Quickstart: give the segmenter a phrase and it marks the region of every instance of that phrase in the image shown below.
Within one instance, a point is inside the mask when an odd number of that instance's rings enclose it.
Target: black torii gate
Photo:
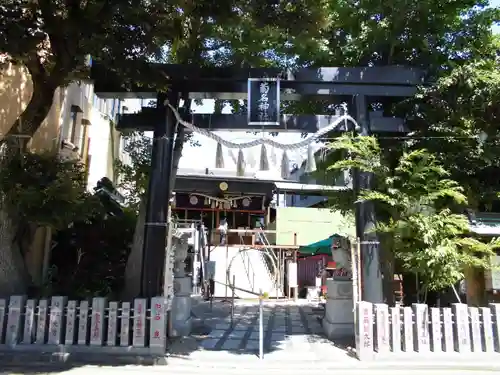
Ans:
[[[332,104],[347,103],[349,112],[358,122],[360,136],[383,132],[389,136],[404,133],[408,131],[402,119],[384,115],[389,105],[415,93],[417,85],[424,83],[423,72],[417,69],[398,67],[332,68],[305,68],[286,72],[271,68],[205,68],[190,66],[152,63],[133,68],[141,85],[126,84],[112,70],[98,64],[92,66],[95,93],[102,98],[130,98],[157,99],[157,108],[142,108],[141,113],[120,115],[117,124],[117,130],[131,129],[154,132],[152,164],[147,203],[141,278],[141,293],[143,297],[153,297],[161,294],[162,277],[164,264],[168,204],[172,188],[170,184],[174,137],[177,125],[173,112],[164,104],[166,100],[177,109],[180,98],[201,99],[248,99],[248,114],[189,114],[181,112],[184,118],[200,128],[215,130],[240,130],[288,131],[314,133],[330,124],[339,117],[328,114],[280,114],[280,101],[294,101],[306,99],[320,99]],[[361,250],[365,260],[363,269],[364,283],[364,300],[375,303],[382,302],[382,283],[379,271],[378,250],[376,245],[364,244]],[[356,234],[362,241],[369,242],[374,240],[370,230],[376,220],[373,205],[369,203],[359,203],[356,208]],[[371,185],[371,175],[359,172],[354,180],[354,189],[369,189]],[[267,86],[265,102],[255,95],[255,90],[265,81]],[[383,107],[376,111],[370,110],[372,103],[383,103]],[[333,130],[341,132],[347,130],[340,126]]]

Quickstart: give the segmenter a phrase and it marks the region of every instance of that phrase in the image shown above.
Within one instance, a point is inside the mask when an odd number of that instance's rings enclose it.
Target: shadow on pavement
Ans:
[[[197,352],[209,355],[213,354],[215,359],[220,354],[225,353],[229,355],[244,355],[250,357],[259,357],[258,340],[255,336],[255,332],[251,328],[249,333],[232,336],[237,331],[244,331],[258,322],[258,316],[251,314],[243,307],[242,316],[235,319],[235,326],[222,336],[219,341],[213,348],[203,348],[203,340],[211,340],[211,332],[215,330],[217,325],[229,319],[231,308],[230,304],[215,300],[211,308],[209,302],[201,301],[193,309],[193,327],[191,336],[176,340],[169,345],[168,356],[173,359],[198,360],[199,356],[191,355]],[[311,317],[302,316],[303,332],[295,332],[290,329],[278,332],[273,331],[277,327],[272,327],[268,333],[264,325],[264,355],[280,352],[287,352],[286,340],[293,340],[294,336],[301,336],[298,341],[310,347],[311,351],[320,346],[322,351],[329,354],[329,360],[334,360],[339,357],[355,359],[354,344],[354,337],[348,337],[332,341],[325,337],[321,328],[313,330],[308,326],[308,322],[320,322],[323,312],[321,308],[312,307],[308,310]],[[276,306],[283,313],[287,305],[292,308],[301,307],[289,302],[277,302],[273,305],[264,307],[268,314],[274,315]],[[240,342],[239,348],[235,345],[225,346],[224,341]],[[294,349],[290,356],[297,356],[298,350]],[[248,307],[255,307],[256,302],[249,302]],[[283,340],[274,338],[281,335]],[[310,353],[304,353],[306,357]],[[301,358],[290,358],[299,360]],[[248,337],[253,333],[252,338]]]

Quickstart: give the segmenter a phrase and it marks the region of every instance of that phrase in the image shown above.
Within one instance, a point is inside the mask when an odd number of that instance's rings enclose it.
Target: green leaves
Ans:
[[[342,152],[346,159],[338,160],[339,153],[331,153],[325,168],[333,170],[346,170],[356,168],[365,172],[373,173],[375,184],[373,190],[341,195],[337,194],[330,201],[333,208],[344,209],[349,204],[352,213],[355,202],[368,201],[373,202],[377,210],[379,221],[375,229],[382,237],[381,242],[387,245],[404,271],[418,274],[428,290],[439,290],[450,286],[463,278],[463,272],[466,267],[490,268],[489,260],[497,241],[486,243],[470,236],[468,219],[462,213],[468,202],[462,187],[456,181],[449,178],[450,174],[439,162],[435,155],[424,149],[414,149],[408,146],[401,148],[395,156],[384,153],[375,137],[366,137],[345,135],[333,141],[329,148]]]
[[[115,168],[119,181],[118,186],[123,192],[128,206],[138,211],[141,199],[147,191],[151,165],[152,139],[139,132],[134,132],[124,136],[125,142],[124,152],[127,153],[130,162],[125,163],[120,160],[115,160]]]
[[[453,214],[448,208],[432,214],[416,213],[402,217],[398,220],[392,220],[388,223],[379,225],[377,229],[380,233],[391,236],[395,254],[404,269],[409,272],[417,273],[420,279],[424,281],[427,289],[432,290],[441,290],[454,284],[463,278],[463,273],[466,268],[471,267],[490,268],[490,256],[493,255],[494,242],[486,243],[472,237],[467,237],[469,222],[464,215]]]
[[[11,217],[40,226],[49,226],[57,230],[65,228],[75,221],[85,221],[101,208],[99,201],[85,190],[86,184],[84,166],[77,161],[63,160],[53,153],[24,153],[14,155],[1,161],[0,178],[0,193],[2,206],[10,213]]]

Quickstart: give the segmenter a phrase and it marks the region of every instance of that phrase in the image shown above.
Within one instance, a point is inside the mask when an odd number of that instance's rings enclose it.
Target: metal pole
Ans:
[[[229,255],[228,252],[228,244],[227,246],[228,241],[227,237],[225,238],[226,244],[225,265],[226,275],[225,291],[225,295],[224,302],[227,302],[228,294],[228,288],[227,284],[229,283],[228,270],[229,265],[228,262]],[[227,232],[225,235],[227,236]]]
[[[259,358],[262,360],[264,357],[264,351],[263,347],[264,345],[263,340],[264,342],[263,317],[263,296],[262,289],[260,289],[259,292]]]
[[[235,293],[235,275],[233,275],[232,282],[232,293],[231,310],[231,327],[233,327],[234,321],[234,311]]]
[[[297,286],[294,287],[294,301],[297,302],[298,300],[298,284],[297,284],[298,280],[294,280],[294,285],[297,285]],[[297,272],[296,277],[298,276],[298,269],[297,254],[297,250],[294,250],[294,266]],[[295,246],[296,244],[296,233],[295,235]]]

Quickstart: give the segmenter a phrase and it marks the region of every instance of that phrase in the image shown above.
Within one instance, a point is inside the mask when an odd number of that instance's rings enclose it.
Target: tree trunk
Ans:
[[[6,147],[3,158],[25,149],[30,139],[37,131],[49,113],[53,103],[54,95],[57,89],[57,85],[50,84],[44,77],[37,76],[32,73],[33,91],[31,99],[27,106],[9,130],[5,137]],[[28,241],[16,241],[16,234],[20,230],[8,215],[5,210],[0,210],[0,296],[5,296],[15,294],[24,294],[31,283],[23,254],[27,254],[19,246],[24,244]]]
[[[486,306],[487,301],[485,290],[486,291],[484,270],[472,267],[468,267],[465,271],[466,289],[466,303],[470,306],[479,307]]]
[[[140,204],[138,218],[135,229],[133,242],[127,263],[125,273],[125,285],[122,297],[125,300],[131,300],[139,295],[140,289],[143,245],[144,241],[144,226],[146,214],[147,202],[146,203],[147,197],[142,197]],[[185,128],[181,125],[177,130],[177,134],[174,145],[173,152],[173,161],[170,184],[172,190],[174,190],[176,177],[185,139]]]
[[[33,92],[30,101],[25,109],[9,130],[7,137],[15,138],[16,135],[26,136],[23,143],[25,143],[34,135],[48,115],[51,109],[53,103],[53,99],[58,86],[57,84],[52,84],[42,77],[37,77],[32,74]]]
[[[18,246],[16,241],[14,241],[14,234],[15,232],[11,221],[4,210],[0,210],[0,297],[7,297],[10,295],[21,294],[25,294],[29,283],[29,279],[24,259]]]
[[[123,300],[131,300],[139,295],[140,291],[143,246],[144,240],[144,226],[146,214],[146,205],[147,207],[146,197],[143,197],[140,203],[138,217],[134,233],[133,242],[126,266],[124,280],[124,290],[122,294]]]

